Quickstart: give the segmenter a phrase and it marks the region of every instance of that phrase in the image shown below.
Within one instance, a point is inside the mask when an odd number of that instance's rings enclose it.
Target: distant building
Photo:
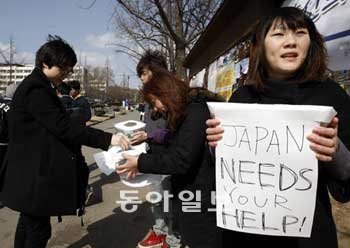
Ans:
[[[14,64],[10,65],[6,64],[0,64],[0,94],[3,95],[7,86],[8,85],[13,82],[17,84],[21,82],[27,75],[31,73],[34,68],[34,65],[28,65]]]
[[[107,82],[104,80],[100,80],[94,79],[96,80],[90,80],[88,86],[90,89],[95,90],[102,92],[106,92],[107,86]]]
[[[12,64],[13,65],[5,64],[0,64],[0,95],[3,95],[7,86],[8,85],[13,82],[17,84],[21,82],[25,77],[31,73],[35,66],[34,65],[30,65]],[[82,88],[86,87],[87,77],[87,70],[85,67],[79,66],[75,66],[74,69],[74,73],[66,80],[77,80],[81,82],[82,86]]]
[[[66,80],[78,80],[81,84],[83,88],[86,87],[88,71],[87,68],[79,65],[78,65],[74,67],[74,73],[67,78]]]

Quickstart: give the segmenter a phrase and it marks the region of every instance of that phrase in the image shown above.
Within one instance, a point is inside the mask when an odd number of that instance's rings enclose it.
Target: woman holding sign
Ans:
[[[181,240],[192,248],[215,248],[220,247],[221,235],[216,225],[215,211],[211,202],[212,193],[215,189],[215,169],[206,140],[205,130],[206,126],[205,122],[210,116],[206,100],[216,101],[216,95],[210,95],[208,91],[195,89],[190,90],[187,83],[178,79],[171,73],[161,68],[152,68],[153,77],[148,83],[143,85],[142,91],[146,101],[151,103],[155,111],[162,113],[166,116],[168,127],[171,133],[167,144],[162,147],[156,147],[151,145],[149,153],[135,157],[125,155],[127,162],[117,168],[118,174],[127,173],[131,176],[139,171],[143,173],[168,174],[172,176],[173,201],[174,211],[174,218],[178,219]],[[167,200],[163,199],[165,205]]]
[[[233,247],[238,241],[246,247],[283,247],[304,248],[315,247],[334,248],[338,247],[335,225],[332,216],[331,207],[327,187],[336,200],[343,202],[349,201],[350,197],[349,191],[350,165],[349,161],[350,133],[349,125],[350,121],[350,98],[340,86],[326,76],[327,53],[322,38],[311,19],[301,10],[291,7],[278,9],[270,15],[262,19],[256,26],[252,33],[250,53],[250,60],[247,83],[232,94],[230,102],[245,103],[277,104],[312,105],[332,106],[337,112],[337,116],[327,126],[314,128],[311,134],[307,136],[310,146],[319,162],[319,171],[315,213],[310,238],[259,235],[227,231],[225,237],[225,247]],[[207,123],[207,137],[210,146],[215,147],[222,137],[224,129],[219,126],[221,122],[217,119],[209,119]]]

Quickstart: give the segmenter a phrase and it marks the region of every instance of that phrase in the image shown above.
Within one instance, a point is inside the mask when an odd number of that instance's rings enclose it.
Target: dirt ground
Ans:
[[[350,203],[342,204],[337,202],[333,200],[332,202],[333,206],[333,213],[337,228],[338,233],[339,247],[340,248],[350,248]]]

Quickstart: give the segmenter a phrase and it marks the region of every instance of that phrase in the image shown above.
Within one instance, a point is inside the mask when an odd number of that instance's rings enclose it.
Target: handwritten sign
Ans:
[[[310,237],[313,221],[316,197],[318,173],[318,163],[306,137],[311,132],[312,128],[322,123],[328,123],[336,114],[333,108],[322,106],[268,105],[258,104],[208,103],[210,111],[217,118],[221,120],[221,125],[225,130],[223,138],[218,144],[216,151],[216,189],[217,225],[227,229],[243,232],[268,235]]]

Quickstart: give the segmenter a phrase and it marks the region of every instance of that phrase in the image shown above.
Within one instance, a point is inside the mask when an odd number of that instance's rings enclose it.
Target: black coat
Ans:
[[[6,169],[2,195],[4,204],[14,210],[37,216],[50,216],[76,214],[76,209],[80,206],[79,200],[81,191],[80,187],[82,183],[86,183],[86,172],[82,171],[83,160],[75,155],[74,147],[79,144],[106,150],[109,147],[112,135],[99,130],[87,127],[76,122],[72,122],[65,110],[52,85],[46,76],[39,69],[35,69],[18,87],[14,96],[9,114],[9,143],[7,155],[5,162]]]
[[[88,122],[91,118],[91,109],[90,105],[88,101],[85,97],[80,95],[74,101],[74,107],[76,107],[78,108],[80,113],[83,117],[85,122]]]
[[[12,99],[4,98],[0,98],[0,187],[1,189],[1,184],[3,181],[3,174],[2,176],[1,172],[3,169],[2,165],[7,151],[8,143],[8,112],[10,108],[11,100]]]
[[[215,248],[220,247],[220,231],[216,224],[215,212],[208,212],[208,208],[215,207],[210,204],[211,192],[215,190],[215,164],[206,142],[206,120],[211,117],[204,98],[199,97],[196,99],[191,99],[187,105],[185,110],[184,119],[170,139],[168,145],[161,151],[158,150],[150,154],[140,154],[138,161],[138,167],[139,171],[144,173],[165,174],[171,175],[173,193],[174,216],[179,221],[179,231],[181,235],[181,239],[192,248]],[[197,190],[201,192],[201,211],[197,213],[186,212],[182,211],[181,201],[178,198],[178,193],[186,190],[195,194]],[[195,202],[194,198],[191,202]]]
[[[267,87],[263,92],[259,92],[252,86],[243,86],[232,94],[230,102],[247,103],[276,104],[320,105],[327,106],[332,106],[337,111],[337,115],[339,122],[338,136],[347,147],[350,148],[350,130],[349,126],[350,120],[350,98],[338,84],[332,81],[318,82],[313,81],[300,84],[291,84],[284,82],[268,82]],[[340,181],[330,176],[325,169],[327,165],[319,162],[319,174],[314,221],[310,238],[281,237],[247,234],[230,231],[225,232],[225,247],[236,247],[237,240],[243,243],[245,247],[261,247],[278,248],[282,247],[299,248],[337,248],[337,243],[336,228],[332,217],[331,206],[327,188],[333,185],[338,185],[337,192],[332,192],[333,196],[338,200],[345,201],[350,199],[349,192],[350,183]]]

